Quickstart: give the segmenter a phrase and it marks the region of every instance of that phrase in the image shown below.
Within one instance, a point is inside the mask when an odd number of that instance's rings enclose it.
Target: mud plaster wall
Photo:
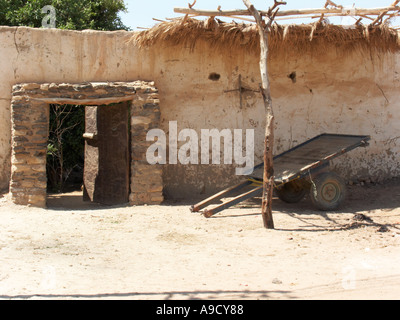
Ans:
[[[201,129],[255,129],[255,142],[256,162],[262,161],[264,126],[264,107],[257,91],[259,84],[258,52],[219,50],[210,47],[200,41],[194,49],[172,47],[166,48],[154,47],[147,50],[139,50],[126,42],[132,34],[126,32],[110,32],[49,30],[1,27],[0,35],[0,188],[8,187],[10,172],[10,106],[12,86],[17,83],[78,83],[88,81],[109,81],[154,80],[159,91],[161,114],[161,127],[167,134],[169,121],[178,121],[178,130],[186,128],[195,129],[199,134]],[[348,53],[332,47],[323,54],[307,53],[301,56],[288,52],[285,56],[271,57],[270,64],[271,88],[276,120],[276,154],[323,132],[371,135],[371,145],[366,149],[358,149],[334,162],[336,169],[349,179],[361,179],[370,178],[377,180],[399,175],[399,130],[400,118],[398,97],[399,81],[399,55],[383,55],[367,52]],[[235,165],[167,165],[163,167],[164,191],[167,197],[183,198],[211,193],[238,180],[234,175]],[[244,88],[251,90],[243,92],[241,106],[239,91],[229,91],[239,88],[239,74]],[[209,80],[210,73],[220,74],[219,80]]]

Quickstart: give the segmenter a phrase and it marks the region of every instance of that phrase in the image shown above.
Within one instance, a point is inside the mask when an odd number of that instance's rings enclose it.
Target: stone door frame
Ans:
[[[39,207],[46,207],[47,190],[46,158],[49,129],[49,104],[91,105],[105,105],[127,101],[131,101],[130,111],[131,135],[131,165],[129,205],[150,204],[160,204],[163,200],[163,191],[162,168],[158,165],[150,165],[146,159],[146,152],[151,143],[146,141],[146,135],[149,130],[159,128],[161,118],[158,91],[153,82],[136,81],[134,82],[110,82],[72,83],[21,83],[13,86],[11,106],[12,139],[10,192],[12,200],[15,204]]]

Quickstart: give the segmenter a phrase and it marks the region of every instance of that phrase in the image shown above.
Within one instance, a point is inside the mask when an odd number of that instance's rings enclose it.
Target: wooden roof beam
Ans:
[[[276,15],[278,17],[306,15],[325,14],[336,14],[339,16],[365,16],[367,15],[378,16],[382,14],[382,12],[400,12],[400,6],[398,6],[396,0],[396,5],[394,6],[374,8],[364,9],[366,8],[353,8],[349,9],[345,8],[331,8],[309,9],[286,10],[278,11]],[[191,8],[187,8],[177,7],[173,9],[175,13],[188,14],[196,16],[212,16],[216,17],[219,16],[223,17],[238,16],[252,16],[252,14],[247,10],[238,9],[234,10],[202,10]],[[268,10],[260,10],[259,13],[263,16],[268,16]]]

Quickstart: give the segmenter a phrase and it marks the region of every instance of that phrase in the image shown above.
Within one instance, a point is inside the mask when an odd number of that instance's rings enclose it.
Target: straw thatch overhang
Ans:
[[[345,50],[366,49],[381,52],[394,52],[400,49],[399,32],[384,24],[375,26],[367,25],[339,26],[327,23],[324,21],[311,24],[273,25],[269,38],[269,47],[271,54],[292,51],[300,53],[309,51],[318,52],[323,52],[330,46]],[[260,43],[256,25],[233,22],[229,23],[214,19],[201,20],[190,18],[182,18],[160,23],[150,29],[138,32],[133,36],[132,41],[139,47],[150,47],[155,45],[166,46],[181,46],[193,49],[199,40],[203,40],[209,43],[212,47],[231,50],[237,49],[258,50]]]

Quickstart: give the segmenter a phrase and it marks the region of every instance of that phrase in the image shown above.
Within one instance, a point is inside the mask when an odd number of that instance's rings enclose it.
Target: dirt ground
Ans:
[[[328,213],[316,211],[308,198],[297,204],[286,204],[277,199],[273,200],[275,230],[263,229],[258,199],[254,199],[234,208],[228,209],[208,219],[197,213],[191,213],[188,208],[193,202],[169,202],[159,206],[111,207],[83,204],[79,193],[48,197],[48,210],[11,205],[8,194],[0,197],[0,299],[258,299],[400,299],[400,180],[392,180],[380,185],[369,184],[349,186],[349,195],[342,210]]]

